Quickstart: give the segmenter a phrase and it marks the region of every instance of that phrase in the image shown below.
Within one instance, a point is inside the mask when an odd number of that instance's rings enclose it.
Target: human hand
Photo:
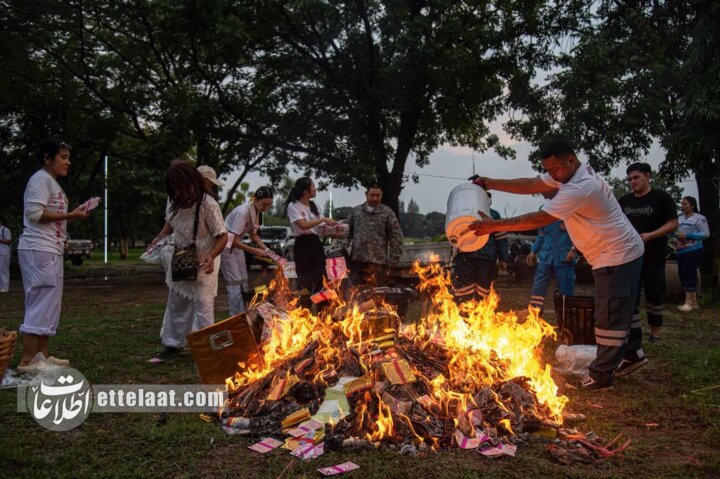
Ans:
[[[495,226],[493,225],[494,221],[490,216],[479,210],[478,213],[482,220],[478,220],[471,223],[468,228],[473,231],[476,236],[481,236],[492,233],[496,230]]]
[[[650,233],[641,233],[640,236],[644,243],[646,243],[654,238],[652,236]]]
[[[86,211],[85,207],[81,205],[68,214],[68,219],[81,219],[79,220],[85,219],[89,216],[89,212],[87,211]]]
[[[469,180],[470,180],[475,184],[485,189],[485,190],[489,190],[493,188],[490,185],[492,181],[492,179],[488,177],[478,176],[479,175],[475,175],[469,178]]]
[[[267,257],[268,255],[268,250],[266,249],[257,248],[254,254],[258,257]]]
[[[323,218],[323,219],[326,224],[331,225],[335,225],[336,223],[336,221],[334,219],[326,217]]]
[[[570,262],[574,261],[577,257],[577,254],[575,250],[574,249],[570,249],[567,254],[565,258],[565,262]]]
[[[207,254],[200,254],[198,260],[199,258],[199,271],[206,273],[204,274],[209,274],[213,273],[214,267],[214,261],[211,255]]]
[[[684,233],[679,231],[676,233],[676,237],[681,240],[684,240],[686,237]]]
[[[535,253],[531,252],[527,255],[526,262],[528,266],[531,266],[537,264],[537,257]]]
[[[507,271],[508,267],[508,263],[505,261],[500,261],[499,263],[499,267],[501,271]]]

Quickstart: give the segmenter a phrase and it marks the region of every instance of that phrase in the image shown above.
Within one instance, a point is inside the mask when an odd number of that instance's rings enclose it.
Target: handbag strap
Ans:
[[[194,221],[192,243],[194,244],[196,241],[197,233],[198,231],[199,217],[202,201],[204,197],[204,195],[203,195],[197,204]]]

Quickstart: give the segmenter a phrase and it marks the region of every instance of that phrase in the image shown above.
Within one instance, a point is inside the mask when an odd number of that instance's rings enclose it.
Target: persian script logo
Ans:
[[[27,409],[38,424],[50,430],[57,431],[68,431],[82,424],[87,418],[92,408],[93,399],[91,386],[84,376],[77,370],[66,367],[48,369],[38,375],[39,384],[32,384],[27,387],[26,400]]]

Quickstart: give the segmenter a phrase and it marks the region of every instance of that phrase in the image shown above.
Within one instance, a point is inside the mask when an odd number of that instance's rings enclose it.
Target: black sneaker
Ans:
[[[614,373],[615,375],[620,377],[625,376],[648,364],[649,361],[646,356],[642,358],[631,360],[627,359],[623,359]]]
[[[649,340],[650,343],[657,343],[661,342],[661,338],[658,336],[656,336],[650,335],[648,340]]]
[[[575,389],[587,391],[593,391],[608,390],[613,389],[612,380],[607,380],[602,382],[594,380],[590,375],[586,375],[581,379],[574,383],[566,383],[565,386],[570,389]]]

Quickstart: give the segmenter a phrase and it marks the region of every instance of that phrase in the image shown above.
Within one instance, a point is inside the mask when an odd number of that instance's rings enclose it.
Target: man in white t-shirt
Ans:
[[[644,251],[643,241],[622,211],[610,188],[590,167],[579,162],[571,144],[563,140],[552,140],[542,150],[540,156],[546,173],[538,177],[506,180],[478,177],[473,181],[484,188],[520,194],[530,194],[557,191],[555,197],[536,212],[511,218],[495,220],[480,213],[484,218],[470,226],[478,236],[498,231],[526,231],[542,227],[558,220],[564,221],[572,242],[583,254],[592,267],[595,281],[595,332],[598,349],[597,357],[590,366],[589,374],[573,386],[585,390],[611,389],[615,376],[624,376],[648,363],[640,344],[642,337],[629,340],[628,336],[635,304]]]
[[[0,215],[0,293],[7,293],[9,290],[9,271],[11,252],[11,248],[12,236],[10,231],[5,224],[5,218]]]

